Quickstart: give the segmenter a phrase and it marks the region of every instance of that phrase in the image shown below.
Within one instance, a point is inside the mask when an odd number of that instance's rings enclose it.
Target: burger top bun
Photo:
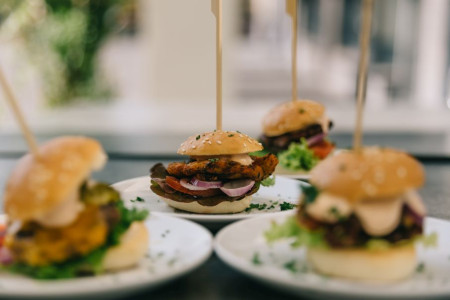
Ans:
[[[307,126],[314,124],[322,124],[325,116],[325,107],[320,103],[310,100],[296,100],[283,103],[273,108],[264,116],[262,124],[263,128],[263,133],[267,136],[276,136],[302,129]]]
[[[182,155],[197,156],[205,156],[226,155],[243,154],[262,150],[263,148],[261,144],[256,140],[242,133],[234,131],[229,131],[215,130],[217,131],[203,133],[189,137],[186,141],[182,143],[177,153]]]
[[[378,199],[382,200],[386,198],[399,195],[410,189],[414,189],[423,185],[424,181],[424,171],[422,165],[415,159],[406,153],[401,151],[392,149],[375,147],[367,147],[358,152],[354,151],[343,151],[322,161],[312,170],[310,182],[320,190],[344,198],[351,202],[363,200]]]
[[[4,201],[4,208],[10,219],[15,220],[27,221],[36,218],[57,207],[76,193],[83,181],[90,175],[91,171],[102,168],[106,161],[107,157],[100,144],[95,140],[84,137],[67,136],[53,139],[39,147],[39,156],[28,154],[20,159],[7,182]]]

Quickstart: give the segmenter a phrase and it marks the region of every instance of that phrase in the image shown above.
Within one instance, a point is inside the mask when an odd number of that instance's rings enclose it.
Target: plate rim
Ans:
[[[208,247],[203,254],[194,259],[188,260],[188,263],[173,271],[162,274],[157,278],[153,279],[146,277],[137,277],[132,282],[128,281],[112,285],[104,286],[100,285],[90,286],[86,289],[74,289],[66,290],[62,287],[58,289],[47,289],[43,287],[44,291],[40,292],[35,289],[29,291],[28,289],[20,290],[8,290],[0,289],[0,297],[22,298],[33,299],[41,299],[47,297],[54,298],[58,297],[62,299],[69,298],[78,298],[86,296],[110,295],[114,292],[128,294],[148,288],[150,290],[158,287],[162,284],[167,283],[188,274],[201,266],[210,258],[214,251],[213,242],[214,244],[214,238],[211,232],[204,227],[196,223],[186,219],[163,215],[158,215],[154,214],[154,217],[163,219],[163,222],[173,221],[180,222],[186,222],[204,234],[208,241]],[[98,276],[94,276],[83,278],[79,278],[56,280],[42,280],[35,279],[18,274],[17,276],[23,277],[26,279],[38,284],[42,283],[47,284],[64,283],[66,284],[73,280],[80,281],[102,280],[102,277],[110,277],[119,275],[122,271],[118,271]],[[6,219],[6,214],[0,214],[0,221]],[[0,280],[2,280],[3,270],[0,273]],[[147,224],[151,215],[145,221]],[[115,280],[112,278],[105,278],[111,280]],[[151,244],[148,245],[150,250]],[[122,270],[127,271],[128,269]]]
[[[360,290],[354,290],[346,288],[337,288],[334,286],[329,286],[326,288],[321,288],[316,285],[306,284],[299,279],[296,285],[285,281],[277,277],[266,275],[271,272],[266,273],[256,269],[249,261],[234,255],[221,244],[220,241],[226,232],[240,227],[243,223],[250,222],[258,222],[258,219],[270,219],[270,216],[263,215],[253,219],[242,220],[228,225],[223,228],[215,235],[213,243],[214,251],[223,262],[232,268],[243,274],[261,282],[265,282],[276,288],[281,289],[288,287],[296,292],[291,293],[297,295],[304,295],[312,292],[318,295],[325,296],[350,297],[357,300],[357,297],[367,297],[379,299],[423,299],[423,297],[431,297],[435,298],[447,296],[450,296],[450,288],[446,291],[440,290],[436,291],[435,288],[430,294],[430,291],[419,291],[415,290],[410,294],[406,294],[399,292],[386,291],[378,288],[377,292],[372,291],[364,293]],[[450,220],[426,216],[425,221],[447,223],[450,227]],[[346,280],[331,277],[329,280]],[[354,283],[359,284],[356,280]],[[281,218],[283,216],[276,216]],[[287,289],[285,292],[289,293]]]
[[[261,216],[274,216],[284,214],[290,211],[280,211],[270,212],[258,214],[247,214],[245,215],[237,213],[238,214],[196,214],[170,212],[164,212],[152,211],[152,214],[157,215],[161,215],[173,217],[186,219],[192,221],[207,223],[233,222],[238,221],[250,219]],[[138,180],[142,179],[146,179],[150,180],[149,174],[145,176],[139,176],[119,181],[112,184],[111,183],[111,187],[117,189],[125,185],[129,185]],[[299,185],[308,185],[308,183],[284,176],[280,175],[275,175],[287,181],[294,182]]]

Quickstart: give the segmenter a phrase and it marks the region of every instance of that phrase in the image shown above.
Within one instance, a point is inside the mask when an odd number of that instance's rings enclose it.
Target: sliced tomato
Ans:
[[[310,148],[314,153],[315,155],[321,159],[323,159],[327,157],[333,150],[335,147],[335,145],[328,141],[324,140],[319,143],[312,146]]]
[[[217,195],[221,193],[220,189],[197,190],[196,191],[187,189],[181,185],[179,179],[176,178],[171,176],[166,176],[166,183],[173,189],[179,192],[194,196],[207,197],[209,197]]]
[[[0,247],[2,247],[4,242],[4,239],[6,235],[6,225],[2,224],[0,224]]]

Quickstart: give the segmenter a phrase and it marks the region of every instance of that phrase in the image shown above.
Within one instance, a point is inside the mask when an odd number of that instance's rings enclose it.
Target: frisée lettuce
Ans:
[[[319,158],[315,156],[314,151],[310,150],[306,141],[303,137],[299,143],[291,143],[288,148],[288,149],[278,154],[278,157],[280,165],[289,170],[298,171],[302,170],[309,171],[319,162]]]

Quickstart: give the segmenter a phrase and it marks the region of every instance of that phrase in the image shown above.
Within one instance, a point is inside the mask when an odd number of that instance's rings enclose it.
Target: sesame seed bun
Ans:
[[[102,263],[104,269],[110,271],[131,267],[137,264],[142,257],[144,256],[148,249],[149,241],[149,236],[147,228],[143,222],[133,222],[128,229],[120,238],[120,242],[118,245],[108,249]]]
[[[218,130],[216,131],[203,133],[189,137],[186,141],[182,143],[177,153],[182,155],[197,156],[231,155],[238,154],[243,154],[262,150],[263,148],[261,144],[256,140],[242,133],[234,131],[226,131]]]
[[[406,190],[418,188],[424,184],[424,171],[422,165],[415,159],[406,153],[399,150],[375,147],[366,147],[359,152],[351,151],[342,151],[320,162],[311,172],[310,183],[320,190],[344,198],[351,202],[372,199],[382,199],[403,194]]]
[[[320,103],[310,100],[297,100],[283,103],[273,108],[264,116],[262,124],[264,136],[265,135],[269,137],[281,135],[290,132],[302,129],[306,126],[319,123],[320,124],[324,123],[324,118],[326,118],[325,111],[325,107]]]
[[[106,161],[107,157],[99,143],[91,138],[67,136],[53,139],[39,147],[39,156],[37,157],[31,154],[27,154],[19,160],[7,182],[4,201],[4,208],[10,219],[25,221],[39,218],[68,199],[73,193],[77,191],[84,180],[88,177],[92,170],[100,169]]]
[[[392,282],[403,279],[411,275],[415,271],[417,262],[415,248],[413,244],[395,247],[385,250],[374,251],[363,249],[323,249],[307,248],[307,259],[318,272],[327,275],[341,277],[349,279],[364,281]]]
[[[240,200],[234,201],[223,201],[216,205],[212,206],[206,206],[202,205],[196,201],[188,202],[182,202],[176,201],[162,197],[160,198],[164,201],[170,206],[177,209],[190,212],[202,214],[219,214],[238,213],[243,211],[250,206],[252,200],[252,196],[248,196]]]

